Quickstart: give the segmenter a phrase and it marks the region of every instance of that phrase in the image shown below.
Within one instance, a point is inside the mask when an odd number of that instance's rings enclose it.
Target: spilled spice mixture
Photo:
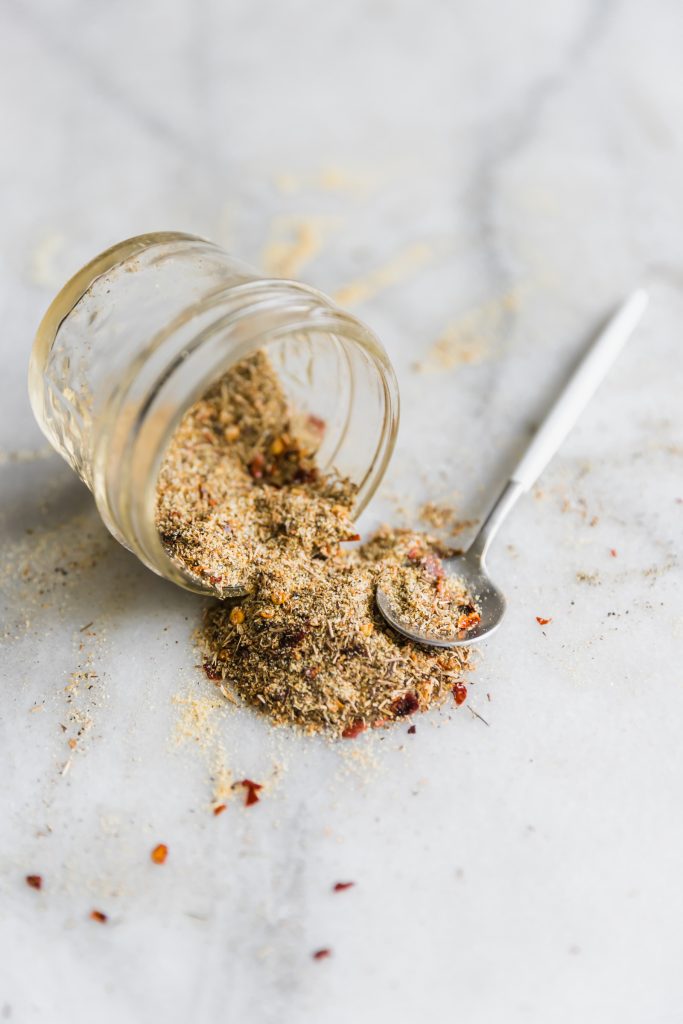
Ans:
[[[416,646],[390,628],[375,607],[375,589],[380,578],[391,569],[403,567],[407,552],[420,543],[431,570],[441,559],[427,539],[410,531],[393,531],[385,528],[359,549],[337,553],[322,561],[277,562],[259,574],[252,592],[237,601],[218,603],[207,609],[199,639],[211,676],[220,672],[225,684],[277,724],[296,724],[308,732],[324,732],[352,739],[369,727],[377,727],[445,701],[468,667],[467,649],[446,650]],[[422,588],[422,577],[427,575],[436,594],[435,579],[419,560],[405,566]]]
[[[471,629],[479,615],[463,587],[445,576],[441,559],[453,553],[433,538],[413,531],[384,528],[356,550],[341,549],[342,542],[359,540],[350,520],[357,490],[351,482],[317,468],[315,457],[326,427],[322,421],[293,412],[268,357],[259,351],[238,363],[185,414],[169,446],[160,473],[157,494],[157,525],[169,555],[193,577],[209,585],[222,600],[207,610],[198,636],[205,672],[225,694],[234,693],[278,724],[298,725],[307,732],[324,732],[347,739],[447,700],[469,666],[467,649],[446,650],[416,646],[387,625],[375,607],[375,590],[380,582],[406,619],[443,637]],[[247,806],[258,801],[259,785],[243,779]]]
[[[351,482],[319,471],[314,457],[324,435],[325,424],[316,417],[292,414],[284,391],[267,355],[259,350],[230,369],[183,417],[165,454],[157,485],[156,525],[169,555],[190,575],[225,596],[236,589],[250,590],[260,571],[281,558],[310,559],[334,549],[342,540],[356,539],[349,521],[357,490]]]

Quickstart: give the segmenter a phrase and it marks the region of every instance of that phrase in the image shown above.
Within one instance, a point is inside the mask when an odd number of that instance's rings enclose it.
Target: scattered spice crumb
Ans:
[[[224,802],[223,804],[219,804],[213,808],[213,815],[218,816],[226,810],[227,806]]]
[[[245,802],[245,806],[249,807],[260,801],[258,794],[263,788],[263,786],[248,779],[244,779],[233,784],[236,786],[240,786],[244,787],[246,791]]]
[[[312,955],[313,960],[322,960],[328,958],[332,955],[331,949],[327,948],[322,948],[315,951]]]
[[[28,886],[37,890],[42,889],[43,880],[42,876],[37,874],[32,874],[26,876],[25,880]]]
[[[423,243],[414,243],[396,254],[396,256],[383,266],[378,267],[363,277],[351,282],[334,293],[334,298],[340,305],[351,306],[367,300],[384,288],[394,285],[432,259],[433,253],[430,247]]]
[[[455,512],[453,508],[445,504],[429,501],[422,505],[418,512],[420,520],[436,530],[442,530],[451,524],[455,516]]]
[[[395,717],[402,717],[410,715],[416,712],[419,708],[419,699],[413,691],[409,691],[396,699],[393,703],[391,707]]]
[[[415,725],[411,725],[407,730],[407,734],[411,735],[415,735],[416,733],[416,727]]]
[[[490,723],[480,714],[471,707],[468,703],[466,706],[473,716],[478,719],[484,724],[488,727],[490,727]]]
[[[101,923],[106,923],[108,920],[108,916],[103,912],[99,910],[95,909],[91,911],[89,916],[91,920]]]
[[[354,886],[356,884],[353,882],[336,882],[333,887],[333,892],[341,892],[346,890]]]
[[[536,620],[539,625],[544,626],[552,622],[552,618],[544,618],[537,616],[536,615]]]
[[[462,682],[457,682],[453,688],[453,694],[456,705],[459,706],[465,702],[467,698],[467,687]]]
[[[618,554],[617,550],[615,548],[611,548],[610,551],[610,556],[616,558]]]
[[[156,864],[164,864],[168,856],[168,848],[166,844],[160,843],[151,852],[151,860]]]
[[[450,537],[454,537],[467,530],[477,525],[478,521],[474,519],[457,519],[457,512],[455,508],[445,503],[428,501],[418,511],[419,519],[435,530],[447,533]]]
[[[305,266],[314,258],[322,247],[326,236],[336,225],[335,219],[321,216],[313,217],[277,217],[271,227],[271,236],[261,256],[261,264],[266,271],[274,276],[288,278],[297,277]]]
[[[344,729],[341,734],[342,738],[347,739],[356,739],[361,733],[365,731],[366,727],[365,723],[360,720],[356,720]]]

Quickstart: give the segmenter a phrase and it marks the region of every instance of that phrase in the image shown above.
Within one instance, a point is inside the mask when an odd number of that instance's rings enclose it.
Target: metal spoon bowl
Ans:
[[[467,592],[471,594],[481,618],[475,627],[467,631],[461,630],[452,638],[439,638],[412,627],[397,615],[386,592],[378,588],[376,595],[377,605],[382,615],[391,626],[414,642],[431,646],[447,648],[470,645],[494,632],[500,624],[506,608],[505,596],[489,577],[481,560],[473,556],[469,553],[443,560],[443,567],[446,574],[462,581]]]
[[[506,609],[506,598],[488,575],[485,559],[491,541],[521,494],[529,490],[567,435],[637,325],[648,303],[648,293],[638,288],[622,304],[608,321],[572,374],[541,424],[513,473],[466,553],[443,561],[443,568],[447,575],[461,578],[481,615],[480,621],[470,630],[455,631],[452,638],[444,638],[418,630],[395,612],[388,594],[378,586],[376,600],[380,613],[393,628],[413,641],[426,645],[447,648],[477,643],[495,631],[500,624]]]
[[[471,645],[490,635],[499,627],[506,609],[506,598],[489,576],[486,565],[485,557],[492,540],[506,516],[525,489],[519,481],[511,480],[505,487],[467,551],[463,554],[444,559],[442,565],[444,572],[462,582],[464,588],[471,597],[481,617],[479,622],[471,629],[454,632],[453,637],[438,637],[417,629],[399,616],[393,607],[389,595],[379,587],[376,593],[376,601],[381,614],[392,627],[413,641],[426,645],[446,648]]]

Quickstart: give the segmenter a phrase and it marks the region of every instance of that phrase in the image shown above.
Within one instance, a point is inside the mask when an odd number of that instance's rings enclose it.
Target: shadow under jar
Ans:
[[[361,512],[377,488],[394,448],[400,405],[395,376],[386,353],[372,331],[314,288],[293,281],[265,278],[211,242],[186,234],[169,232],[143,235],[117,244],[91,261],[64,286],[47,310],[36,335],[29,368],[29,394],[34,414],[44,434],[92,491],[102,519],[113,536],[155,572],[189,590],[208,594],[212,590],[184,571],[166,552],[155,525],[156,489],[160,466],[167,446],[184,413],[231,367],[258,349],[267,352],[292,408],[326,421],[325,435],[317,454],[318,467],[351,479],[359,489],[353,516]]]

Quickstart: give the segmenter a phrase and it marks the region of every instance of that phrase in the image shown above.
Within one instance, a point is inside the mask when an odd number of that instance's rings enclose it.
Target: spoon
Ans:
[[[521,495],[530,489],[569,432],[637,325],[647,305],[649,297],[644,289],[638,288],[622,303],[601,331],[570,377],[538,429],[521,459],[465,554],[443,559],[444,573],[462,581],[478,606],[480,621],[470,630],[461,630],[452,638],[441,638],[415,628],[398,614],[385,591],[378,587],[376,597],[378,608],[385,620],[396,630],[412,640],[426,645],[448,648],[476,643],[493,633],[500,624],[506,609],[506,598],[488,575],[485,559],[491,543],[503,522]]]

